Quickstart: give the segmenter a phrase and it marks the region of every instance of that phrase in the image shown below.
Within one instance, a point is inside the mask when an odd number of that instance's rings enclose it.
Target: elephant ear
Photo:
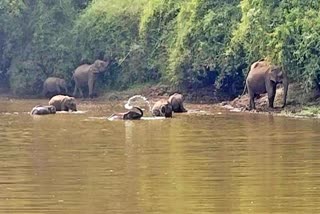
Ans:
[[[270,75],[270,80],[274,82],[277,82],[277,71],[273,68],[275,67],[271,66],[268,71]]]
[[[282,82],[283,77],[283,73],[281,67],[277,66],[271,66],[270,69],[270,80],[276,83],[278,83]]]
[[[91,64],[93,65],[90,65],[89,72],[96,74],[100,73],[99,69],[98,68],[95,64]]]

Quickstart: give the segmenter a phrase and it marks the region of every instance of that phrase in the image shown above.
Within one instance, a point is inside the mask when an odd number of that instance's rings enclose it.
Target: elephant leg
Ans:
[[[75,85],[73,95],[75,97],[76,97],[77,89],[76,83]]]
[[[269,88],[268,89],[267,94],[268,92],[268,100],[269,106],[270,108],[274,108],[274,102],[276,91],[276,85],[275,83],[271,83]]]
[[[180,106],[181,113],[182,112],[187,112],[187,111],[184,107],[182,103]]]
[[[249,110],[255,109],[254,97],[255,97],[253,92],[248,88],[249,102]]]
[[[83,92],[81,88],[79,87],[78,89],[80,93],[81,98],[84,98]]]
[[[93,94],[94,82],[91,80],[90,79],[88,83],[89,93],[89,98],[93,98]]]
[[[58,85],[56,85],[56,91],[59,95],[61,93],[60,86]]]

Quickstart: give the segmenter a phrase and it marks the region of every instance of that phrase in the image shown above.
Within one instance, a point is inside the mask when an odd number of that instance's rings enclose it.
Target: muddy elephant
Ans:
[[[94,91],[96,79],[98,74],[104,72],[107,68],[110,63],[110,60],[105,61],[101,60],[97,60],[92,64],[83,64],[76,68],[73,74],[73,79],[75,83],[75,85],[73,95],[75,97],[77,93],[78,89],[80,94],[80,95],[83,99],[83,93],[82,88],[87,86],[89,91],[89,96],[91,99],[94,95]]]
[[[43,90],[42,92],[43,96],[49,96],[49,97],[60,94],[66,94],[68,93],[67,89],[67,85],[65,80],[60,78],[54,77],[50,77],[46,79],[43,84]]]
[[[58,111],[69,111],[69,110],[73,111],[77,111],[76,102],[75,98],[73,97],[61,95],[57,95],[53,97],[52,97],[49,102],[49,105],[51,105],[55,106],[57,112]]]
[[[132,108],[136,110],[139,112],[137,112],[133,110],[128,111],[123,113],[116,113],[112,115],[107,119],[112,120],[137,120],[141,119],[141,118],[143,115],[143,110],[138,107],[134,107]]]
[[[270,108],[274,108],[274,100],[276,93],[276,88],[277,84],[282,83],[284,88],[283,104],[282,108],[286,106],[286,102],[288,89],[289,84],[287,75],[280,66],[272,65],[265,61],[259,61],[251,64],[250,70],[246,79],[246,85],[250,99],[249,104],[249,110],[255,109],[254,98],[259,95],[264,93],[268,93],[268,103]]]
[[[184,99],[182,94],[176,93],[175,93],[169,97],[168,101],[172,106],[172,111],[175,113],[179,113],[186,112],[188,111],[184,108],[183,103]]]
[[[160,100],[156,102],[152,108],[152,115],[154,116],[171,117],[172,117],[172,105],[167,101],[169,100]]]
[[[30,114],[33,115],[41,115],[54,114],[56,113],[56,109],[55,106],[51,105],[44,106],[42,105],[38,105],[36,106],[31,110]]]

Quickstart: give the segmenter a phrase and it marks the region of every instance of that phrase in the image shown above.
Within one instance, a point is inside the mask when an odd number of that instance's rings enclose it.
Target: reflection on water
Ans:
[[[28,113],[33,106],[44,101],[34,100],[0,101],[0,213],[65,213],[69,214],[80,213],[198,213],[320,213],[320,155],[320,122],[316,120],[301,120],[251,114],[230,113],[226,112],[219,113],[209,106],[201,106],[207,111],[193,111],[187,114],[175,114],[173,119],[129,121],[109,121],[103,118],[121,110],[123,103],[102,103],[84,102],[79,105],[80,114],[59,114],[40,117],[31,117]],[[188,109],[195,109],[200,106],[187,105]]]

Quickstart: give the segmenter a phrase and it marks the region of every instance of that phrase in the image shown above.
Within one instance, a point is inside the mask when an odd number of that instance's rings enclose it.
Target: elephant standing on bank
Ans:
[[[172,117],[172,107],[171,103],[170,103],[166,100],[160,100],[156,102],[152,108],[152,115],[154,116],[171,117]]]
[[[73,111],[77,111],[76,102],[75,98],[73,97],[66,96],[62,95],[56,95],[50,99],[49,104],[50,105],[54,106],[56,109],[56,111],[69,111],[69,110]]]
[[[183,103],[184,99],[182,94],[176,93],[175,93],[169,97],[168,101],[172,106],[172,108],[173,112],[177,113],[181,113],[186,112],[188,111],[184,108]]]
[[[79,90],[80,96],[84,98],[83,94],[82,87],[88,86],[89,92],[89,97],[92,98],[94,94],[94,90],[96,79],[98,74],[104,72],[107,68],[110,63],[110,60],[105,61],[101,60],[97,60],[92,64],[83,64],[76,68],[73,74],[73,78],[75,82],[75,86],[73,94],[74,98],[77,94],[77,90]]]
[[[67,89],[67,85],[65,80],[60,78],[54,77],[50,77],[46,79],[43,84],[43,90],[42,92],[43,96],[47,96],[49,97],[60,94],[66,94],[68,93]]]
[[[272,108],[274,107],[274,100],[276,93],[276,88],[277,84],[282,83],[284,88],[283,104],[282,108],[286,106],[286,102],[289,82],[288,83],[288,78],[286,72],[284,72],[280,66],[275,66],[270,64],[265,61],[259,61],[252,64],[246,80],[246,85],[250,99],[249,106],[250,110],[255,108],[254,98],[259,95],[264,93],[268,93],[268,99],[269,107]]]

